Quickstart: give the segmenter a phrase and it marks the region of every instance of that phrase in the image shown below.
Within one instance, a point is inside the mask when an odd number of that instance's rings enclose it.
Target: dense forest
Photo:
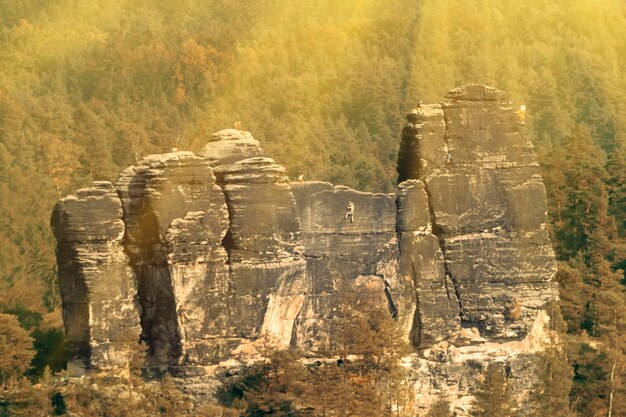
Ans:
[[[13,349],[25,352],[14,363],[0,358],[0,376],[3,386],[22,373],[41,385],[64,365],[64,353],[53,239],[48,223],[55,200],[95,180],[113,180],[118,172],[143,156],[173,148],[198,151],[211,133],[239,121],[289,173],[372,191],[393,191],[396,181],[395,165],[403,116],[419,102],[438,102],[449,89],[467,82],[484,83],[510,92],[513,101],[527,105],[527,129],[536,147],[548,193],[551,236],[558,256],[565,356],[572,372],[545,375],[569,388],[569,409],[553,415],[601,415],[626,416],[626,64],[626,3],[622,0],[428,0],[387,2],[374,0],[151,0],[1,0],[0,7],[0,327],[15,336]],[[3,358],[8,346],[0,346]]]

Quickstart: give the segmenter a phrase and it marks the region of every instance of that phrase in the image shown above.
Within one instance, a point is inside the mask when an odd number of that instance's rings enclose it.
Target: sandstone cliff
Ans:
[[[66,329],[72,352],[74,370],[124,368],[128,345],[142,338],[150,347],[149,366],[166,367],[181,376],[192,391],[210,395],[217,370],[225,361],[255,355],[255,346],[264,339],[283,346],[295,345],[313,354],[331,342],[340,299],[346,290],[390,310],[416,352],[406,359],[420,407],[427,408],[431,397],[444,394],[454,402],[458,416],[466,413],[480,373],[492,361],[505,364],[522,398],[532,385],[535,356],[550,343],[548,307],[556,298],[554,257],[545,227],[546,195],[532,147],[522,122],[503,92],[480,85],[466,85],[451,91],[444,103],[419,106],[409,114],[402,135],[398,160],[399,186],[395,194],[374,194],[316,181],[290,182],[281,166],[265,156],[258,142],[247,132],[229,129],[214,134],[197,156],[187,151],[150,156],[122,172],[114,183],[100,182],[58,202],[51,221],[58,241],[57,254]],[[349,200],[355,205],[353,222],[343,217]]]

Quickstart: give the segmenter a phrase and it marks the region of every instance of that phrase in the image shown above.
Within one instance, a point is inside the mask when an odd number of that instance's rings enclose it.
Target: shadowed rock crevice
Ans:
[[[74,262],[58,262],[59,274],[75,278],[59,282],[63,296],[63,316],[65,324],[65,332],[68,343],[68,351],[71,361],[68,365],[69,370],[91,369],[93,359],[91,344],[91,331],[88,320],[83,319],[90,317],[89,308],[92,301],[88,285],[83,276],[81,264]],[[58,241],[57,252],[59,258],[67,260],[82,258],[77,248],[67,242]],[[60,225],[68,222],[67,214],[61,211],[60,205],[56,205],[52,223],[59,226],[54,227],[56,233],[63,233]],[[61,221],[60,216],[66,217]]]
[[[213,135],[207,145],[199,152],[209,163],[223,192],[228,212],[228,230],[222,243],[228,254],[228,286],[223,295],[225,311],[221,314],[228,323],[227,333],[238,339],[241,350],[247,350],[250,343],[265,336],[282,345],[289,345],[293,337],[293,322],[300,311],[304,297],[304,287],[306,263],[297,248],[301,246],[299,233],[300,227],[294,200],[285,173],[285,168],[264,157],[258,142],[247,132],[233,129],[226,129]]]
[[[437,173],[448,169],[447,157],[449,150],[445,138],[447,126],[441,104],[421,104],[407,115],[407,122],[403,130],[398,166],[399,180],[399,199],[407,199],[409,207],[422,213],[421,218],[410,221],[404,221],[404,226],[399,227],[401,264],[400,271],[412,271],[412,279],[416,299],[420,306],[416,308],[414,323],[411,333],[412,343],[417,347],[426,347],[445,339],[453,337],[459,330],[460,305],[456,289],[453,296],[449,290],[439,237],[442,231],[437,221],[437,214],[432,204],[431,190],[429,188],[429,178]],[[399,209],[399,221],[408,214]]]
[[[233,204],[229,200],[228,195],[224,191],[224,187],[223,176],[219,177],[216,176],[216,183],[219,188],[224,196],[225,201],[228,214],[228,228],[220,244],[223,249],[226,250],[228,256],[227,263],[229,266],[231,263],[231,254],[236,248],[232,232],[231,220],[233,216],[232,210]]]
[[[398,319],[398,310],[394,302],[393,297],[390,290],[390,286],[388,282],[382,277],[380,278],[383,279],[384,285],[384,289],[385,297],[387,301],[387,304],[388,310],[392,318],[396,320]]]
[[[126,232],[125,246],[138,281],[139,299],[142,306],[142,337],[150,347],[150,362],[155,365],[178,365],[185,354],[189,357],[198,355],[196,343],[190,341],[203,325],[203,307],[213,288],[220,286],[225,256],[221,255],[219,244],[223,238],[224,204],[220,189],[214,184],[215,179],[206,161],[188,152],[150,156],[124,171],[119,177],[116,184],[124,209]],[[209,284],[200,293],[194,293],[193,289],[201,283]],[[197,321],[191,321],[190,317],[196,317]]]
[[[415,291],[415,312],[412,326],[410,335],[410,339],[415,347],[420,347],[422,340],[422,326],[421,313],[420,296],[418,291]],[[414,288],[418,288],[419,285],[418,278],[419,275],[415,266],[413,262],[411,265]]]

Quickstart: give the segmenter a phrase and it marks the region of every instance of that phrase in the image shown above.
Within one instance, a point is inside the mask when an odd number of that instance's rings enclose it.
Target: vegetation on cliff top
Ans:
[[[626,266],[626,135],[626,13],[623,0],[495,1],[436,0],[383,2],[374,0],[252,0],[242,3],[225,0],[16,0],[0,3],[0,311],[18,316],[21,326],[31,332],[39,351],[36,374],[47,365],[57,369],[64,356],[58,346],[60,321],[53,239],[48,225],[51,209],[58,197],[98,179],[112,180],[117,173],[143,155],[173,148],[199,150],[210,133],[239,121],[290,174],[331,181],[362,189],[390,191],[394,188],[396,154],[403,117],[419,100],[438,101],[449,89],[466,82],[484,83],[509,91],[516,102],[528,105],[527,126],[538,152],[548,192],[550,227],[560,262],[561,307],[566,320],[569,354],[574,370],[571,406],[584,415],[605,415],[610,405],[614,416],[626,414],[626,320],[623,270]]]

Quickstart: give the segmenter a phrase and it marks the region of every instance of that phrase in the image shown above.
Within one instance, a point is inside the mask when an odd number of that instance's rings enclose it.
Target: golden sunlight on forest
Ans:
[[[398,146],[405,115],[420,101],[437,102],[451,89],[465,83],[481,83],[508,91],[513,102],[527,106],[526,127],[537,152],[548,197],[549,229],[559,264],[558,274],[566,372],[561,376],[547,372],[544,378],[566,388],[571,413],[549,409],[553,416],[606,416],[611,395],[615,397],[612,416],[626,416],[626,180],[626,3],[622,0],[397,0],[248,0],[10,0],[0,2],[0,314],[2,323],[25,346],[34,343],[11,373],[0,368],[2,383],[26,375],[33,384],[41,379],[46,367],[54,373],[65,367],[65,356],[54,239],[48,223],[56,200],[96,180],[113,181],[118,173],[146,155],[177,149],[199,152],[211,134],[238,121],[293,178],[317,179],[368,191],[395,192]],[[5,408],[0,397],[0,417]]]

